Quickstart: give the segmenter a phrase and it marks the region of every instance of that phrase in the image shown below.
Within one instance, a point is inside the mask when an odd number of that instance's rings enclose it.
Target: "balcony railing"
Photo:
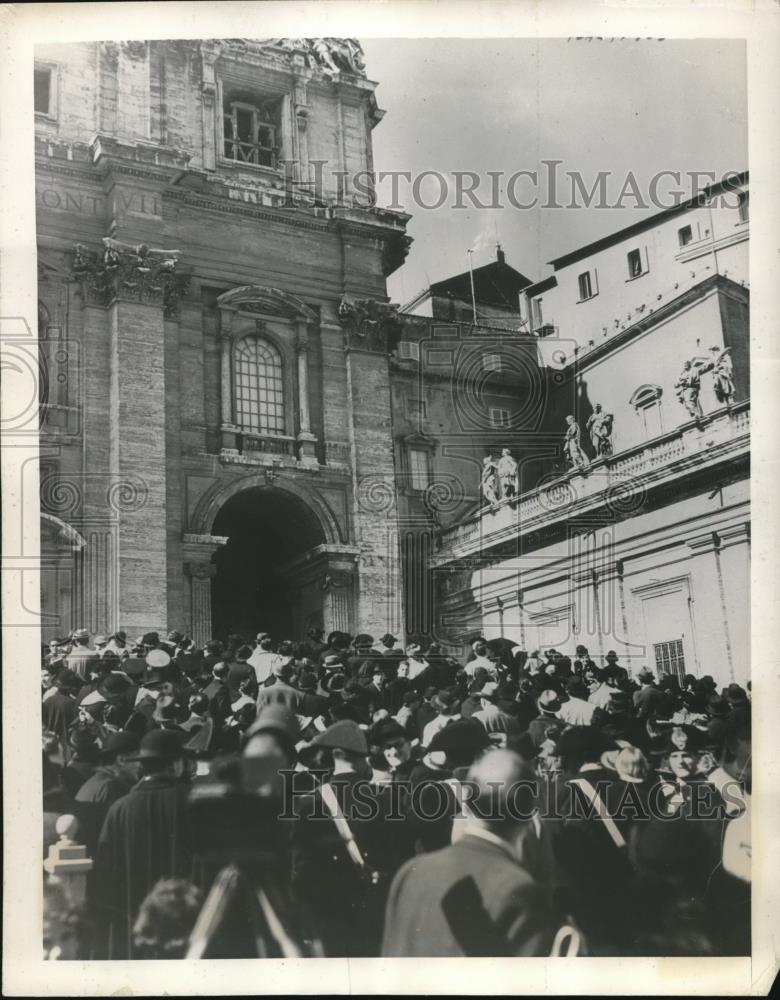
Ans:
[[[466,521],[443,532],[437,562],[442,562],[483,551],[526,532],[606,506],[627,513],[638,510],[646,490],[666,480],[731,459],[749,449],[750,405],[747,400],[685,423],[671,432],[612,456],[595,460],[584,470],[572,470],[533,490],[502,501],[494,508],[484,507]]]

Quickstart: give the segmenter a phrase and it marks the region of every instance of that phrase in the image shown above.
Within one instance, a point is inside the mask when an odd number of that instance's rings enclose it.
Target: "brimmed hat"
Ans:
[[[653,672],[646,666],[643,666],[639,671],[637,676],[639,680],[653,680],[655,676]]]
[[[356,636],[353,641],[353,646],[357,647],[360,646],[372,646],[374,642],[374,637],[366,633],[361,633]]]
[[[427,753],[443,752],[452,766],[464,766],[471,763],[481,752],[492,745],[485,728],[477,721],[466,719],[453,722],[447,725],[436,733],[427,748]]]
[[[89,630],[82,628],[75,630],[72,634],[72,639],[89,639]]]
[[[181,641],[184,637],[182,633],[176,630],[168,632],[167,639],[168,642],[177,643]]]
[[[537,706],[540,712],[549,715],[555,715],[560,709],[562,704],[559,696],[557,692],[551,689],[547,689],[541,693],[537,701]]]
[[[129,677],[140,677],[146,672],[147,668],[146,661],[141,657],[136,656],[130,657],[123,661],[122,665],[122,669]]]
[[[378,640],[384,644],[388,644],[393,643],[397,641],[395,637],[389,633],[386,633]]]
[[[300,732],[299,726],[296,716],[286,708],[279,704],[275,704],[263,708],[255,721],[247,732],[248,739],[262,732],[271,732],[281,736],[290,747],[294,748],[299,738]]]
[[[386,743],[401,738],[410,739],[409,735],[403,727],[394,719],[385,719],[375,725],[370,732],[370,744],[380,746]]]
[[[556,751],[559,756],[570,759],[575,759],[587,762],[597,762],[605,752],[616,749],[616,743],[598,728],[591,726],[575,726],[563,731],[557,740]]]
[[[308,671],[304,671],[299,675],[298,682],[299,688],[303,691],[312,691],[316,690],[317,684],[317,679],[316,675]]]
[[[132,682],[126,677],[119,673],[110,673],[99,681],[96,690],[107,702],[114,702],[124,697],[133,686]]]
[[[107,636],[103,635],[96,635],[93,640],[95,646],[101,645],[105,645],[109,641]]]
[[[110,759],[134,753],[138,750],[140,741],[138,734],[126,731],[117,731],[110,734],[107,739],[100,752],[101,759]]]
[[[155,646],[159,644],[159,632],[153,631],[144,634],[140,640],[140,644],[147,646]]]
[[[84,680],[67,666],[56,675],[53,685],[61,690],[73,692],[77,691],[84,685]]]
[[[746,692],[738,683],[731,683],[726,690],[725,696],[730,705],[744,705],[748,704],[748,700]]]
[[[173,730],[159,729],[153,729],[143,735],[138,752],[130,757],[131,760],[174,760],[184,755],[188,752],[183,743],[182,734]]]
[[[451,689],[445,689],[435,692],[431,698],[431,705],[439,712],[447,714],[453,714],[457,711],[459,704],[457,693]]]
[[[338,749],[358,755],[364,756],[368,755],[368,746],[365,734],[357,723],[348,719],[343,719],[333,723],[324,731],[320,733],[307,745],[306,749],[318,747],[332,749]]]
[[[165,650],[159,649],[153,649],[146,655],[145,659],[147,664],[150,668],[163,668],[167,666],[171,663],[171,657]]]
[[[731,706],[727,700],[719,695],[714,694],[708,699],[707,706],[707,713],[713,717],[724,717],[728,716],[731,709]]]
[[[405,651],[407,655],[415,655],[421,653],[421,646],[416,643],[412,643],[407,646]]]
[[[323,660],[323,667],[328,670],[343,669],[343,663],[341,657],[337,654],[327,654]]]

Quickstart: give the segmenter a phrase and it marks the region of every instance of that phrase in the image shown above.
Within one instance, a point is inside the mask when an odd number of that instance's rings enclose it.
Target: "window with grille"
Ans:
[[[285,434],[283,374],[281,355],[271,343],[260,338],[248,337],[236,343],[234,354],[234,375],[236,424],[245,431],[261,434]]]
[[[276,169],[278,162],[278,101],[265,102],[259,106],[239,101],[225,102],[223,112],[224,157],[229,160]]]
[[[655,661],[657,670],[676,677],[682,682],[685,676],[685,664],[683,644],[682,638],[654,644]]]
[[[430,476],[429,471],[429,456],[428,452],[420,449],[410,449],[409,456],[412,488],[417,491],[423,491],[428,488]]]

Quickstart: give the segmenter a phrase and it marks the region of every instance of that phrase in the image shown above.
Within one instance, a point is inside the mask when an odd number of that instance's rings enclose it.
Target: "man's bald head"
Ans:
[[[467,784],[470,790],[468,801],[469,811],[487,828],[498,835],[506,837],[512,834],[521,823],[528,822],[536,807],[537,781],[534,770],[516,752],[506,749],[496,749],[485,754],[472,765],[468,773]]]

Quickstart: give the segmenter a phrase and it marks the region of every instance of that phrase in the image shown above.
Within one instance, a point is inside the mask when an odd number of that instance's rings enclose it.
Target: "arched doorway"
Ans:
[[[216,574],[212,582],[212,616],[214,637],[224,638],[234,633],[250,638],[260,630],[268,631],[277,638],[301,638],[306,625],[317,613],[321,599],[314,581],[303,581],[290,565],[298,557],[327,541],[322,526],[317,516],[304,501],[287,491],[268,487],[252,487],[238,493],[228,499],[215,518],[212,532],[229,540],[215,554]]]

